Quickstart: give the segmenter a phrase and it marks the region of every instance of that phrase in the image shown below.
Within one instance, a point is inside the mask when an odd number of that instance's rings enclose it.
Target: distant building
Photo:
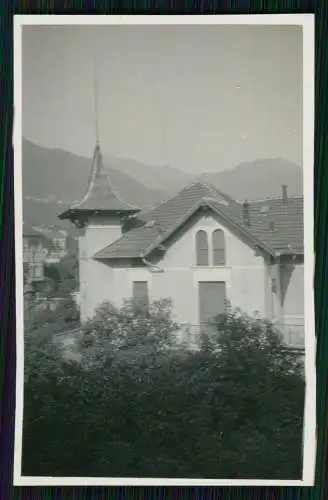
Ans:
[[[61,229],[53,228],[49,228],[41,230],[45,237],[45,246],[47,250],[46,260],[46,264],[52,264],[59,263],[68,254],[67,247],[67,233]]]
[[[77,291],[75,291],[71,293],[71,296],[78,310],[80,310],[80,293]]]
[[[44,281],[44,270],[46,254],[47,252],[44,245],[44,236],[33,228],[27,228],[26,225],[23,229],[23,262],[24,282],[25,284],[35,282]]]
[[[304,342],[304,261],[303,238],[303,198],[288,197],[287,188],[283,187],[281,197],[258,202],[239,203],[212,186],[197,181],[187,186],[176,195],[149,211],[142,211],[126,203],[113,191],[104,171],[100,146],[96,144],[88,189],[82,201],[60,215],[60,219],[70,219],[81,231],[79,246],[80,310],[82,322],[92,317],[97,307],[106,300],[120,307],[124,299],[132,297],[144,302],[168,297],[172,299],[175,318],[184,328],[199,332],[199,328],[225,309],[227,300],[250,315],[257,313],[274,321],[281,327],[288,343],[302,347]]]

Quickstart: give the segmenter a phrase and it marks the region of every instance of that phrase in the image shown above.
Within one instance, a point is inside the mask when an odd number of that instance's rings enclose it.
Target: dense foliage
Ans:
[[[301,478],[304,381],[300,364],[297,357],[284,349],[272,325],[259,319],[253,319],[231,310],[217,318],[212,335],[203,336],[201,349],[193,352],[173,343],[178,327],[171,318],[170,302],[153,303],[149,309],[136,308],[131,301],[118,311],[108,304],[100,308],[94,320],[85,325],[80,344],[82,357],[80,362],[64,362],[57,345],[50,339],[37,334],[26,344],[23,458],[23,475],[150,477],[228,478],[295,479]]]
[[[45,276],[52,281],[52,285],[54,290],[57,294],[64,295],[76,290],[77,284],[77,279],[78,267],[76,254],[71,253],[66,256],[57,264],[52,264],[45,267]]]
[[[49,307],[48,301],[51,302],[52,297],[47,297],[43,296],[40,298],[35,298],[30,301],[29,306],[29,311],[26,312],[25,325],[25,333],[34,332],[37,338],[43,339],[45,334],[47,339],[49,333],[55,333],[76,327],[78,323],[79,314],[75,303],[72,297],[70,296],[60,300],[53,309]]]

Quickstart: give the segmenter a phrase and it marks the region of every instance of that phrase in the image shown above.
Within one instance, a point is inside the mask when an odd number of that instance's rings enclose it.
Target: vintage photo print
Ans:
[[[17,361],[14,485],[313,485],[316,445],[315,403],[316,387],[313,275],[314,21],[310,15],[210,16],[39,16],[15,16],[14,43],[15,128],[14,132]]]

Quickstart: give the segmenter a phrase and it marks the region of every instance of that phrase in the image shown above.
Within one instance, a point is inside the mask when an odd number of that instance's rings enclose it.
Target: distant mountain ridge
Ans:
[[[168,165],[158,166],[149,166],[134,160],[114,157],[115,156],[104,154],[104,162],[114,168],[137,180],[149,188],[158,191],[164,191],[170,193],[182,188],[193,180],[194,176],[185,172],[183,172]]]
[[[57,215],[73,203],[81,199],[86,190],[90,173],[92,158],[86,158],[58,149],[48,149],[37,145],[25,139],[23,141],[22,156],[23,196],[24,200],[23,207],[23,219],[29,225],[42,225],[59,224],[66,229],[68,229],[67,223],[59,221]],[[134,205],[144,208],[152,206],[166,198],[167,194],[157,190],[148,188],[133,178],[111,167],[105,166],[108,172],[110,180],[114,188],[119,192],[121,197]]]
[[[250,162],[244,162],[231,169],[218,172],[210,172],[194,176],[169,166],[153,166],[145,165],[134,160],[118,158],[108,155],[104,155],[105,161],[113,167],[141,182],[149,188],[171,193],[183,188],[197,178],[216,187],[236,200],[242,200],[246,198],[250,200],[280,196],[282,184],[287,185],[290,195],[303,195],[303,172],[299,166],[287,160],[280,158],[257,160]]]
[[[48,149],[34,144],[24,139],[23,144],[23,187],[24,197],[54,200],[63,204],[70,204],[81,199],[86,190],[90,173],[92,158],[92,150],[88,159],[59,149]],[[156,202],[165,195],[160,191],[149,189],[137,180],[120,171],[105,165],[112,183],[121,196],[137,206],[145,207]]]
[[[86,190],[92,161],[90,151],[90,158],[83,157],[58,149],[44,148],[24,139],[22,155],[23,171],[23,220],[29,225],[44,225],[59,224],[68,230],[67,223],[58,221],[57,215],[74,202],[81,199]],[[278,158],[244,163],[231,170],[201,174],[198,178],[205,182],[210,183],[235,199],[257,199],[281,195],[281,184],[286,184],[291,195],[302,195],[302,169],[291,162]],[[143,208],[151,207],[167,198],[195,179],[192,175],[168,166],[149,166],[133,160],[119,158],[109,155],[104,155],[104,164],[114,188],[126,201]]]
[[[272,158],[274,159],[257,160],[250,162],[245,162],[232,169],[216,173],[206,173],[201,175],[200,179],[212,184],[217,188],[228,194],[236,200],[254,200],[264,198],[276,197],[281,195],[281,186],[286,185],[290,195],[294,196],[303,195],[303,171],[301,167],[289,161],[279,158]]]

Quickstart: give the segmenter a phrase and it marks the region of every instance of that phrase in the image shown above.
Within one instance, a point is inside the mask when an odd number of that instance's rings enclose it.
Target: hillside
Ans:
[[[302,169],[297,165],[281,158],[275,158],[242,163],[232,169],[219,172],[211,172],[202,174],[198,177],[204,181],[212,184],[235,199],[254,199],[279,196],[281,192],[281,186],[284,184],[288,186],[288,192],[292,195],[300,195],[303,191]],[[168,166],[149,166],[133,160],[116,158],[107,154],[105,157],[108,164],[142,183],[149,188],[170,193],[179,190],[192,181],[194,176]]]
[[[215,173],[206,173],[201,175],[200,179],[212,184],[235,199],[239,200],[248,199],[250,200],[264,198],[281,196],[281,187],[283,184],[287,185],[289,194],[294,195],[302,195],[303,191],[303,171],[299,166],[280,158],[274,159],[266,159],[242,163],[233,169]]]
[[[22,156],[23,170],[23,189],[24,203],[23,208],[24,212],[23,216],[26,223],[31,224],[51,224],[58,223],[57,215],[73,202],[82,198],[87,186],[91,165],[91,159],[78,156],[65,151],[40,147],[24,139]],[[167,194],[155,189],[149,189],[140,182],[124,173],[105,165],[112,183],[121,196],[129,202],[142,208],[151,206],[165,198]]]
[[[91,158],[81,157],[62,150],[42,148],[24,139],[23,144],[23,169],[24,221],[29,225],[43,225],[59,224],[67,230],[71,226],[67,223],[58,221],[57,215],[75,201],[80,200],[86,190],[91,166]],[[241,164],[228,171],[201,174],[200,179],[212,184],[234,198],[250,200],[281,195],[281,184],[286,184],[290,194],[302,194],[302,169],[290,162],[279,158],[260,160]],[[104,162],[113,186],[126,201],[143,208],[152,206],[192,181],[193,176],[167,166],[153,167],[133,160],[121,159],[110,156],[105,156]]]
[[[122,172],[137,180],[152,190],[163,191],[170,193],[183,188],[184,186],[192,181],[193,176],[187,173],[171,167],[169,165],[159,166],[151,166],[143,164],[135,160],[119,158],[109,155],[104,155],[105,162],[121,172]]]
[[[92,150],[90,153],[90,158],[86,158],[79,156],[57,149],[47,149],[36,145],[24,139],[23,146],[23,185],[24,197],[29,196],[34,198],[60,201],[64,204],[69,204],[80,199],[83,195],[86,189],[90,172]],[[115,188],[123,198],[136,205],[143,207],[151,205],[163,198],[164,194],[158,190],[150,190],[137,180],[132,178],[125,173],[105,165],[112,183]]]

